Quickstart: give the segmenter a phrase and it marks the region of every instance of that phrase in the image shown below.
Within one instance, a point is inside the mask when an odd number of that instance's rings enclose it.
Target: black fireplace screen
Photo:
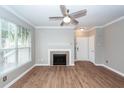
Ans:
[[[53,54],[53,65],[66,65],[66,54]]]

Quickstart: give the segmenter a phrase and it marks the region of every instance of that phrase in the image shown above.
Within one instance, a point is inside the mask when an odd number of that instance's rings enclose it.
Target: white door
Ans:
[[[89,59],[91,62],[95,62],[95,45],[94,47],[95,43],[94,40],[95,42],[95,36],[90,36],[89,39]]]
[[[88,37],[79,37],[81,38],[77,38],[76,41],[76,60],[88,60]]]

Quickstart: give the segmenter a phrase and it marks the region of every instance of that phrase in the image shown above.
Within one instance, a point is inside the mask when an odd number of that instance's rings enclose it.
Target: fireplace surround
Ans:
[[[49,63],[52,66],[57,64],[54,64],[54,56],[57,55],[59,56],[59,55],[63,55],[64,58],[64,54],[66,56],[66,63],[65,64],[63,63],[63,64],[60,64],[60,65],[67,65],[68,66],[71,65],[71,50],[70,49],[48,49],[48,61]],[[64,59],[58,59],[58,60],[64,60]],[[59,65],[59,64],[58,65]]]

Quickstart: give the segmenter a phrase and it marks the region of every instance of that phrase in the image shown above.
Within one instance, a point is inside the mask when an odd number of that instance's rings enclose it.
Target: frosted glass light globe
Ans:
[[[63,20],[65,23],[69,23],[71,21],[70,17],[66,16],[66,18],[65,16]]]
[[[84,29],[82,28],[80,28],[80,31],[84,31]]]

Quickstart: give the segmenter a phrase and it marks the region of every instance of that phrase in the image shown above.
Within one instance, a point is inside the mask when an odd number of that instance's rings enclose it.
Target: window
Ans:
[[[25,28],[21,27],[19,27],[18,34],[18,62],[20,63],[24,63],[30,60],[31,60],[31,34],[29,30]]]
[[[9,64],[15,64],[16,62],[16,34],[17,28],[15,24],[13,24],[1,19],[0,22],[1,23],[0,27],[1,25],[0,29],[1,27],[0,32],[0,59],[1,65],[4,64],[2,65]]]
[[[19,26],[18,26],[15,24],[3,19],[0,19],[0,67],[9,67],[15,65],[21,64],[31,61],[31,31],[29,29]]]

